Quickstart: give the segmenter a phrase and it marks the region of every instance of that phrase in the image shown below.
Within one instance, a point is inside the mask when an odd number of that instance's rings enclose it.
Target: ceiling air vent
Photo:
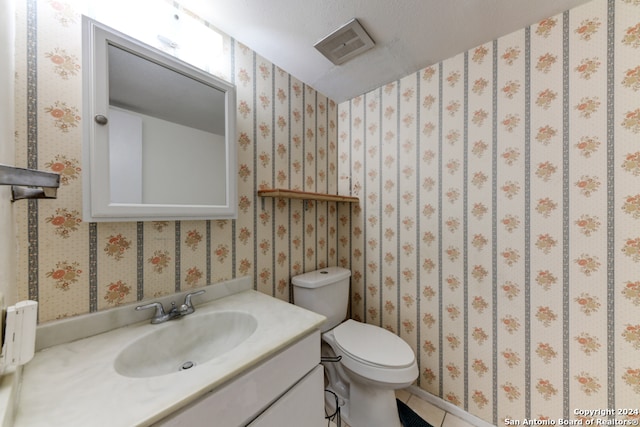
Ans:
[[[350,21],[324,38],[313,46],[332,62],[337,65],[339,65],[372,48],[375,44],[355,17]]]

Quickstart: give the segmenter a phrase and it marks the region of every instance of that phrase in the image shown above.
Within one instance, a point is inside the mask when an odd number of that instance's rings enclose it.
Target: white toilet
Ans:
[[[408,344],[396,335],[380,327],[359,322],[350,319],[345,321],[348,306],[350,271],[339,267],[330,267],[292,277],[294,304],[326,316],[327,320],[322,327],[322,358],[341,356],[340,362],[324,362],[325,376],[328,381],[327,388],[338,396],[342,420],[353,427],[400,427],[394,390],[407,387],[418,377],[418,369],[414,353]],[[326,392],[327,404],[332,412],[335,408],[335,400]]]

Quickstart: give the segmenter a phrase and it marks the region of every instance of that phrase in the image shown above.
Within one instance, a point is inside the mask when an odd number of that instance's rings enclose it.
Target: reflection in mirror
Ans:
[[[231,218],[235,217],[235,159],[234,128],[235,94],[233,86],[225,82],[84,17],[85,61],[85,116],[95,118],[85,122],[85,171],[89,170],[85,195],[85,220],[96,221]]]
[[[225,181],[224,146],[225,123],[224,92],[110,44],[108,48],[109,72],[109,131],[111,198],[116,203],[194,204],[209,205],[222,205],[227,201],[223,187],[210,184]],[[126,171],[136,171],[134,175]]]

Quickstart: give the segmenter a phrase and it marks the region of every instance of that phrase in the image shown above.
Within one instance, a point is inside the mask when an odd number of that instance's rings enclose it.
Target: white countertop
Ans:
[[[255,291],[248,290],[197,306],[193,316],[214,311],[244,311],[253,315],[259,322],[256,331],[240,345],[214,360],[187,370],[151,378],[131,378],[120,375],[113,369],[113,363],[120,351],[143,334],[163,325],[152,325],[146,321],[68,343],[56,345],[36,353],[35,358],[24,367],[19,405],[14,427],[60,426],[71,427],[103,426],[116,427],[144,426],[152,424],[191,402],[319,327],[325,318],[319,315]]]

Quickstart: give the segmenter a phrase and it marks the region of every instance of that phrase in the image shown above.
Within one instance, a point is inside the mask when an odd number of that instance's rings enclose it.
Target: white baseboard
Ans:
[[[410,385],[406,390],[415,395],[450,414],[476,427],[495,427],[494,425],[479,418],[465,411],[459,407],[448,402],[414,385]]]

